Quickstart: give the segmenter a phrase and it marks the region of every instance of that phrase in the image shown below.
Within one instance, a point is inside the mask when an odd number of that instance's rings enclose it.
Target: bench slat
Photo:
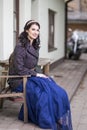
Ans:
[[[8,93],[10,94],[6,93],[8,94],[0,94],[0,98],[13,97],[19,96],[19,97],[23,96],[23,93]]]

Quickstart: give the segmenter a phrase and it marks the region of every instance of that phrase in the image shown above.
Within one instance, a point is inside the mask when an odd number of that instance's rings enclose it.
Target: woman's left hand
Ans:
[[[38,73],[37,74],[36,76],[39,77],[47,78],[49,77],[44,74]]]

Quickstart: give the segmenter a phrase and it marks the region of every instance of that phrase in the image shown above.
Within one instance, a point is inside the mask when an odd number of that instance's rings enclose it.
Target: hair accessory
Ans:
[[[32,20],[28,22],[27,25],[27,26],[32,23],[37,22],[33,20]]]

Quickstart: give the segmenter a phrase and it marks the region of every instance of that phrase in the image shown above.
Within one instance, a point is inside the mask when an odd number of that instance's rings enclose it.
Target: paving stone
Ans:
[[[78,89],[78,90],[71,101],[71,107],[72,115],[73,129],[76,130],[87,130],[87,72],[83,80]]]
[[[87,130],[87,125],[82,124],[79,124],[78,128],[77,126],[77,130]]]

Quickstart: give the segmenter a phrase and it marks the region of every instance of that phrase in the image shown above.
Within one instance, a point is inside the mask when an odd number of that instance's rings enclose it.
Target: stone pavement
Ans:
[[[87,54],[83,54],[85,55],[82,55],[81,59],[77,61],[69,60],[65,60],[55,68],[51,71],[50,70],[50,74],[58,84],[66,90],[69,96],[70,101],[71,100],[76,91],[80,84],[87,70]],[[20,109],[21,104],[17,103],[12,103],[11,101],[5,100],[3,110],[0,110],[0,130],[42,130],[44,129],[40,129],[37,125],[36,127],[35,125],[30,123],[24,124],[23,122],[19,121],[17,117]],[[78,130],[80,130],[79,128]]]
[[[50,74],[54,79],[57,83],[58,84],[66,90],[68,94],[70,100],[71,100],[73,96],[80,84],[80,83],[82,80],[87,70],[87,54],[83,54],[80,59],[80,60],[77,61],[73,60],[63,60],[65,61],[61,63],[55,68],[50,72]]]
[[[87,72],[83,80],[78,89],[78,90],[74,96],[71,101],[71,106],[72,116],[73,130],[87,130]]]

